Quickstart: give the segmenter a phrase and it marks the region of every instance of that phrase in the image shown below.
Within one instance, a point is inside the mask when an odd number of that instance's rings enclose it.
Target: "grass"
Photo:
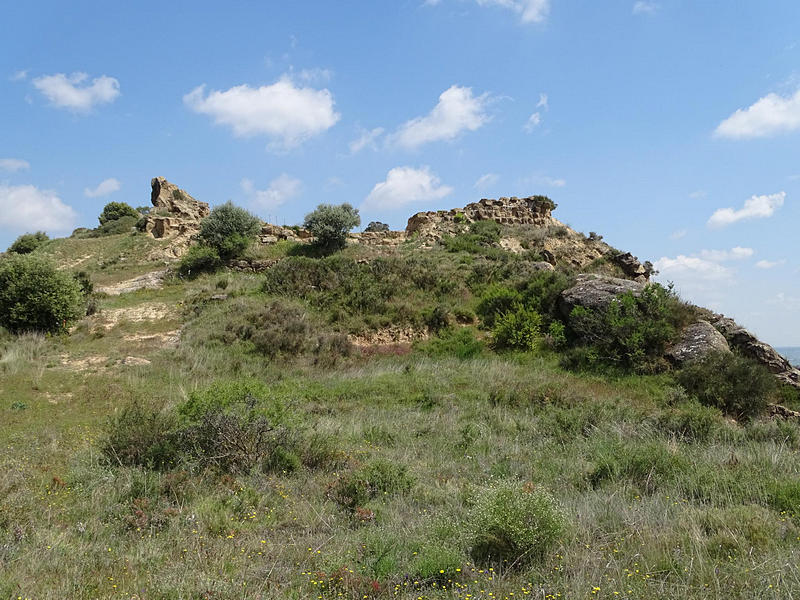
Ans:
[[[306,356],[269,358],[241,343],[208,344],[206,334],[224,327],[230,306],[269,306],[261,287],[265,276],[227,272],[100,300],[100,311],[69,336],[2,338],[0,351],[0,598],[522,598],[795,598],[800,585],[796,556],[800,545],[800,427],[792,423],[758,419],[741,424],[687,398],[669,375],[645,376],[567,372],[548,351],[492,354],[471,329],[449,343],[421,344],[405,355],[354,354],[327,366]],[[247,472],[229,472],[192,458],[158,470],[120,464],[102,453],[111,420],[133,402],[169,415],[219,382],[249,378],[304,432],[303,462],[281,461]],[[551,499],[563,519],[544,547],[521,560],[513,543],[509,555],[474,552],[475,538],[492,539],[496,519],[475,517],[491,508],[496,489]],[[450,261],[441,268],[466,283],[444,291],[435,299],[472,307],[490,278],[475,258],[435,250]],[[339,323],[310,295],[302,306],[325,327],[352,327],[362,316],[344,315]],[[136,321],[123,312],[155,304],[167,306],[167,316]],[[182,328],[179,347],[166,349],[156,337]],[[104,251],[119,252],[126,240],[82,239],[81,244],[110,244]],[[50,249],[81,256],[90,252],[65,240]],[[70,361],[100,356],[107,360],[80,372]],[[150,365],[127,366],[118,362],[129,355],[150,360]],[[119,278],[150,267],[139,264],[112,273]],[[98,326],[113,313],[123,317],[109,329]],[[419,311],[433,305],[420,294],[412,300]],[[92,263],[89,270],[103,278],[108,270]],[[213,301],[222,281],[227,300]],[[366,249],[347,249],[353,258]]]

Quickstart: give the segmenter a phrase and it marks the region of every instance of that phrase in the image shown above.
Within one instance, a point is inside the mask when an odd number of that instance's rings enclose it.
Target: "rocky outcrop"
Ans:
[[[729,345],[736,349],[744,355],[749,357],[763,365],[783,383],[800,389],[800,370],[792,366],[787,359],[782,356],[771,346],[759,340],[750,332],[731,319],[720,315],[713,325],[726,339]]]
[[[497,199],[482,199],[478,202],[469,204],[463,208],[446,211],[438,211],[420,212],[409,218],[406,230],[408,236],[417,235],[423,242],[434,242],[440,240],[443,235],[452,235],[460,232],[463,224],[483,220],[492,220],[505,225],[529,225],[544,227],[553,224],[551,214],[556,206],[551,200],[543,196],[533,196],[525,198],[510,197]]]
[[[729,346],[724,336],[707,321],[699,321],[688,326],[681,331],[679,340],[666,350],[666,357],[675,364],[679,366],[701,358],[712,352],[730,352]]]
[[[433,246],[444,237],[464,232],[470,223],[483,220],[492,220],[507,227],[499,244],[508,251],[518,253],[529,251],[538,252],[547,262],[564,264],[577,269],[584,269],[605,259],[606,264],[615,265],[619,274],[643,283],[649,281],[653,268],[649,262],[642,263],[630,253],[622,253],[602,241],[602,236],[592,234],[588,237],[574,230],[552,217],[552,212],[557,206],[546,196],[532,196],[524,198],[483,199],[476,203],[447,211],[433,211],[417,213],[408,220],[406,236],[418,238],[425,246]]]
[[[627,276],[638,281],[648,281],[654,269],[652,264],[648,260],[643,264],[639,262],[638,258],[629,253],[614,253],[610,261],[620,267]]]
[[[168,258],[180,257],[188,247],[191,237],[199,231],[200,223],[209,213],[210,209],[207,203],[198,201],[186,192],[162,177],[157,177],[151,180],[151,203],[154,207],[148,215],[144,217],[143,230],[155,238],[172,238],[166,252]]]
[[[576,284],[561,293],[559,300],[559,309],[563,316],[568,317],[574,308],[579,306],[594,310],[603,310],[620,294],[628,292],[639,295],[645,287],[644,283],[618,278],[593,274],[583,274],[578,276]]]
[[[262,226],[260,237],[260,242],[264,244],[273,244],[279,241],[305,242],[309,242],[313,240],[312,234],[307,230],[297,227],[284,227],[267,223]]]

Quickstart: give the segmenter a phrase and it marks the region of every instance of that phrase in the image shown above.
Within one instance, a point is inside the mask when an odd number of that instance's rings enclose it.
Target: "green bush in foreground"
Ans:
[[[519,566],[542,558],[554,545],[565,531],[567,524],[566,518],[555,499],[543,490],[528,490],[515,483],[503,483],[486,491],[478,500],[469,518],[468,533],[470,551],[474,559],[480,563],[507,561],[509,566]]]
[[[771,397],[777,393],[777,381],[764,367],[745,357],[727,353],[714,353],[699,361],[691,363],[678,372],[676,377],[681,386],[691,395],[697,398],[702,404],[718,408],[728,414],[741,419],[748,419],[763,413]]]
[[[69,274],[58,270],[48,260],[31,254],[25,255],[12,255],[0,260],[0,326],[16,333],[24,331],[57,332],[65,329],[83,313],[83,296],[79,282]]]
[[[25,254],[33,252],[50,239],[45,232],[39,231],[35,233],[26,233],[18,237],[11,245],[8,249],[8,253]]]
[[[182,257],[178,267],[178,271],[182,276],[191,277],[195,277],[204,273],[213,273],[222,266],[222,261],[218,252],[215,248],[203,245],[196,245],[190,247],[186,254]]]
[[[228,201],[212,210],[208,217],[203,219],[198,237],[202,244],[214,249],[223,260],[227,260],[241,256],[258,234],[261,227],[261,221],[256,217],[243,208],[235,206],[232,202]]]
[[[361,221],[357,210],[349,204],[345,203],[339,205],[321,204],[304,218],[304,227],[310,231],[315,237],[315,245],[327,252],[333,252],[345,247],[347,233],[353,228],[358,226]]]
[[[495,347],[501,349],[513,349],[527,351],[533,350],[537,348],[542,338],[540,329],[541,325],[541,316],[536,311],[517,304],[514,309],[503,314],[496,320],[493,332],[493,342]]]

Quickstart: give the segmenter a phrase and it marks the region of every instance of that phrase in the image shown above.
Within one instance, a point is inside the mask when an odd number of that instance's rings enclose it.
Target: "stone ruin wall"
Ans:
[[[484,220],[492,220],[505,225],[530,225],[538,227],[545,227],[556,223],[551,214],[555,206],[550,200],[540,196],[534,196],[526,198],[504,197],[497,199],[482,199],[478,202],[469,204],[463,208],[439,211],[420,212],[409,218],[405,232],[407,236],[416,234],[426,242],[438,241],[444,235],[452,235],[460,232],[461,224]]]

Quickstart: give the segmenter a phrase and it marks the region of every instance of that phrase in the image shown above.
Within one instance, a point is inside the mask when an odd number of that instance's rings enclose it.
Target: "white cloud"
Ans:
[[[376,143],[377,139],[384,133],[384,129],[380,127],[369,130],[361,130],[360,136],[354,140],[350,142],[349,147],[351,154],[355,154],[368,147],[375,149],[377,148]]]
[[[293,178],[285,173],[272,180],[266,190],[257,190],[251,180],[246,178],[241,180],[241,188],[250,198],[251,203],[261,209],[273,209],[278,207],[299,194],[302,188],[302,182],[298,179]]]
[[[737,246],[729,250],[701,250],[700,255],[701,258],[715,262],[721,262],[731,260],[741,260],[752,257],[755,253],[753,249],[748,247],[741,247]]]
[[[341,116],[335,112],[333,96],[329,90],[297,86],[289,77],[285,76],[273,84],[254,88],[247,85],[239,85],[224,91],[205,91],[205,85],[201,85],[183,97],[184,104],[195,112],[212,117],[215,123],[229,126],[237,137],[267,136],[272,139],[271,147],[277,149],[294,147],[334,126]]]
[[[694,199],[702,199],[707,197],[707,192],[703,190],[697,190],[689,194],[689,198]]]
[[[87,73],[77,72],[68,76],[62,73],[42,76],[33,80],[33,84],[50,102],[55,107],[68,109],[78,112],[88,112],[96,105],[113,102],[120,94],[120,88],[118,80],[104,75],[93,79],[89,84]]]
[[[548,99],[548,95],[544,93],[540,93],[540,97],[539,101],[536,106],[536,108],[544,108],[544,110],[548,110],[549,108]]]
[[[771,92],[745,109],[739,109],[726,119],[721,122],[715,131],[715,136],[724,138],[741,139],[773,136],[782,133],[792,132],[800,129],[800,89],[787,98]]]
[[[719,264],[714,261],[694,256],[679,255],[675,258],[663,257],[655,261],[654,265],[660,277],[670,280],[675,280],[699,277],[704,280],[722,281],[732,279],[733,271],[729,268]]]
[[[0,184],[0,228],[23,231],[43,230],[52,231],[70,231],[73,227],[76,217],[75,211],[61,200],[55,192],[46,190],[41,190],[32,185],[11,186]]]
[[[710,228],[721,228],[739,221],[760,218],[766,218],[772,216],[776,210],[784,204],[786,192],[780,192],[778,193],[769,195],[753,196],[744,202],[744,206],[737,210],[729,207],[716,210],[709,219],[707,223]]]
[[[672,233],[669,237],[674,240],[680,239],[684,237],[688,234],[688,230],[686,229],[682,229],[676,231]]]
[[[448,195],[454,190],[450,187],[441,184],[440,180],[426,165],[418,169],[406,166],[391,169],[388,173],[385,181],[377,183],[364,201],[363,206],[371,208],[391,209],[398,208],[410,203],[440,199]]]
[[[523,127],[523,130],[530,133],[540,125],[542,121],[542,115],[540,109],[545,111],[549,110],[548,96],[544,93],[540,93],[538,102],[535,108],[537,109],[530,116]]]
[[[534,175],[525,179],[525,183],[536,185],[542,185],[552,187],[564,187],[566,184],[566,180],[559,178],[555,178],[545,175]]]
[[[93,189],[85,188],[84,191],[85,196],[90,198],[106,196],[117,191],[121,188],[120,182],[115,178],[109,178],[104,180]]]
[[[481,6],[497,6],[511,10],[519,15],[522,23],[534,23],[543,22],[549,14],[550,4],[550,0],[475,0]]]
[[[22,159],[10,158],[0,158],[0,169],[5,171],[14,172],[21,170],[26,170],[30,168],[30,163]]]
[[[653,14],[658,10],[659,6],[657,3],[651,1],[639,0],[634,3],[632,10],[633,14]]]
[[[485,94],[475,97],[471,88],[453,85],[442,93],[437,104],[428,115],[410,120],[400,127],[396,133],[392,135],[392,142],[406,148],[416,148],[426,143],[437,141],[454,139],[464,131],[474,131],[478,129],[491,119],[485,111],[489,96]]]
[[[786,260],[772,261],[765,260],[761,260],[755,263],[755,267],[762,269],[769,269],[785,264]]]
[[[537,127],[541,124],[541,115],[538,111],[531,114],[523,128],[526,132],[531,133]]]
[[[499,178],[497,174],[491,173],[487,173],[478,178],[473,187],[477,189],[484,189],[490,186],[495,184]]]
[[[28,75],[28,70],[18,70],[8,79],[13,82],[26,80]]]
[[[330,69],[315,68],[310,69],[302,69],[298,74],[299,79],[308,83],[322,83],[329,82],[333,77],[333,73]]]

